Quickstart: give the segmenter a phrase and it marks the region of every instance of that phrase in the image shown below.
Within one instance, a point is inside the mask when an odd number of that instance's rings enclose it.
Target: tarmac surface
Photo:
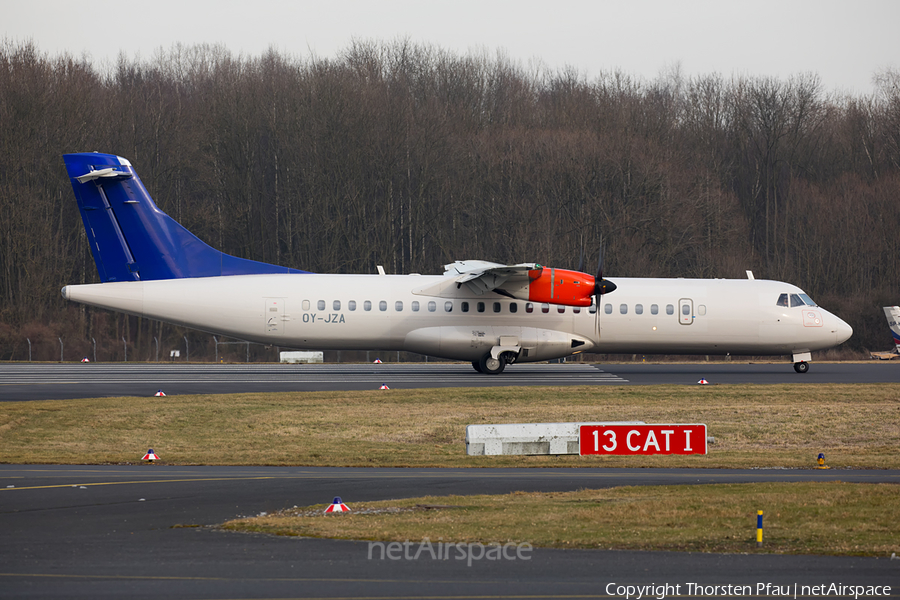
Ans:
[[[726,586],[751,586],[754,596],[774,596],[774,589],[794,591],[794,585],[892,586],[893,597],[900,579],[900,561],[887,558],[761,555],[749,541],[747,554],[732,554],[535,549],[496,560],[479,559],[477,546],[464,558],[434,559],[427,551],[414,558],[422,540],[413,540],[404,557],[391,561],[366,542],[294,538],[226,532],[213,527],[229,519],[324,502],[339,494],[352,509],[354,502],[433,494],[505,493],[517,490],[572,490],[586,487],[760,481],[855,481],[900,483],[900,471],[804,470],[574,469],[366,469],[246,467],[182,467],[157,464],[128,466],[72,466],[0,465],[0,598],[597,598],[624,597],[626,585],[671,584],[668,596],[725,596]],[[748,540],[753,540],[756,519],[748,519]],[[704,586],[702,595],[690,584]]]
[[[480,375],[468,364],[434,363],[333,364],[303,365],[280,364],[76,363],[0,363],[0,401],[126,396],[151,396],[160,389],[168,395],[181,394],[343,390],[348,391],[375,389],[386,383],[391,389],[552,385],[641,385],[672,384],[695,385],[702,378],[711,384],[860,383],[900,383],[900,362],[844,363],[812,363],[808,373],[797,374],[790,363],[636,363],[587,365],[582,363],[510,365],[501,375]]]
[[[900,559],[761,554],[750,541],[747,554],[717,554],[591,550],[534,549],[520,556],[509,553],[499,560],[476,559],[478,547],[467,549],[467,557],[435,559],[427,551],[414,557],[423,540],[413,540],[401,559],[389,560],[367,542],[295,538],[225,532],[215,527],[227,520],[297,506],[325,503],[339,495],[352,507],[354,502],[426,495],[507,493],[514,491],[561,491],[627,485],[734,483],[768,481],[847,481],[900,483],[900,470],[542,469],[368,469],[178,466],[164,465],[102,466],[0,465],[0,598],[507,598],[625,598],[629,585],[670,585],[651,596],[724,597],[749,590],[757,597],[804,596],[802,585],[891,586],[894,598],[900,585]],[[150,396],[159,388],[168,394],[375,389],[384,382],[393,388],[554,385],[642,385],[666,383],[693,385],[702,377],[712,384],[900,382],[900,367],[889,363],[814,363],[808,374],[797,375],[789,364],[587,364],[514,365],[500,376],[478,375],[466,364],[309,365],[0,364],[0,401],[111,396]],[[748,540],[755,535],[755,519],[750,519]]]

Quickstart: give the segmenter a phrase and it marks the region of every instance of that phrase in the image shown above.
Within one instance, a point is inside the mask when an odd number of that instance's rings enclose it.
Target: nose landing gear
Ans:
[[[794,368],[797,373],[806,373],[809,369],[809,362],[811,359],[811,352],[795,352],[792,357],[793,364]]]

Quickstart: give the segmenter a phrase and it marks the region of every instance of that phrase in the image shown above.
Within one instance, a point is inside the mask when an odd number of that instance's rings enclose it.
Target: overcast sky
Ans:
[[[44,53],[88,54],[95,62],[114,61],[119,53],[150,59],[156,50],[175,44],[221,43],[234,53],[257,55],[272,47],[286,55],[331,57],[347,47],[352,38],[389,41],[402,37],[459,53],[501,51],[526,68],[535,59],[553,70],[571,65],[589,79],[602,72],[616,69],[649,80],[678,63],[686,76],[709,74],[789,77],[796,73],[818,72],[826,89],[861,94],[873,92],[872,74],[887,67],[900,68],[900,0],[621,0],[617,1],[531,0],[502,1],[482,0],[167,0],[84,3],[67,0],[2,0],[2,34],[10,42],[32,39]]]

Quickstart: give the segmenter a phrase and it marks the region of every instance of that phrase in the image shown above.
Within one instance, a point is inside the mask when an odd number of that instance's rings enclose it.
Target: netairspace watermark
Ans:
[[[752,585],[736,585],[732,584],[720,585],[704,585],[697,583],[671,584],[628,585],[613,583],[608,583],[605,589],[607,595],[632,600],[638,600],[654,598],[658,600],[685,595],[694,597],[753,596],[757,597],[764,596],[792,598],[805,597],[831,596],[856,599],[891,595],[891,586],[845,585],[841,583],[824,583],[816,585],[759,583]]]
[[[479,542],[473,543],[447,543],[440,541],[433,543],[426,537],[419,543],[407,541],[403,542],[368,542],[368,560],[413,560],[428,559],[438,561],[454,560],[459,561],[466,561],[467,566],[471,567],[473,562],[482,560],[495,561],[506,560],[513,561],[517,560],[526,561],[531,559],[532,544],[526,542],[518,543],[509,542],[505,544],[494,543],[484,544]]]

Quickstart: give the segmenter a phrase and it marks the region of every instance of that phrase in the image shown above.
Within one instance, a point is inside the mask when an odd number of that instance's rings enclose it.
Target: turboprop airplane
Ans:
[[[900,353],[900,307],[896,306],[892,306],[890,307],[883,307],[884,312],[892,335],[895,346],[895,351]]]
[[[883,360],[891,360],[900,356],[900,306],[883,307],[884,312],[892,335],[895,346],[892,351],[884,352],[870,352],[871,357]]]
[[[66,285],[61,294],[69,300],[264,344],[302,349],[399,350],[470,362],[478,372],[500,374],[508,364],[550,360],[580,352],[617,353],[791,355],[796,372],[807,372],[812,351],[833,347],[848,339],[853,331],[843,320],[816,305],[802,290],[788,283],[753,279],[748,272],[747,280],[616,278],[615,284],[601,276],[529,263],[506,265],[483,261],[459,261],[446,265],[443,275],[386,275],[379,266],[379,274],[318,274],[230,256],[213,249],[157,208],[131,164],[124,158],[102,153],[65,154],[64,158],[102,284]]]

